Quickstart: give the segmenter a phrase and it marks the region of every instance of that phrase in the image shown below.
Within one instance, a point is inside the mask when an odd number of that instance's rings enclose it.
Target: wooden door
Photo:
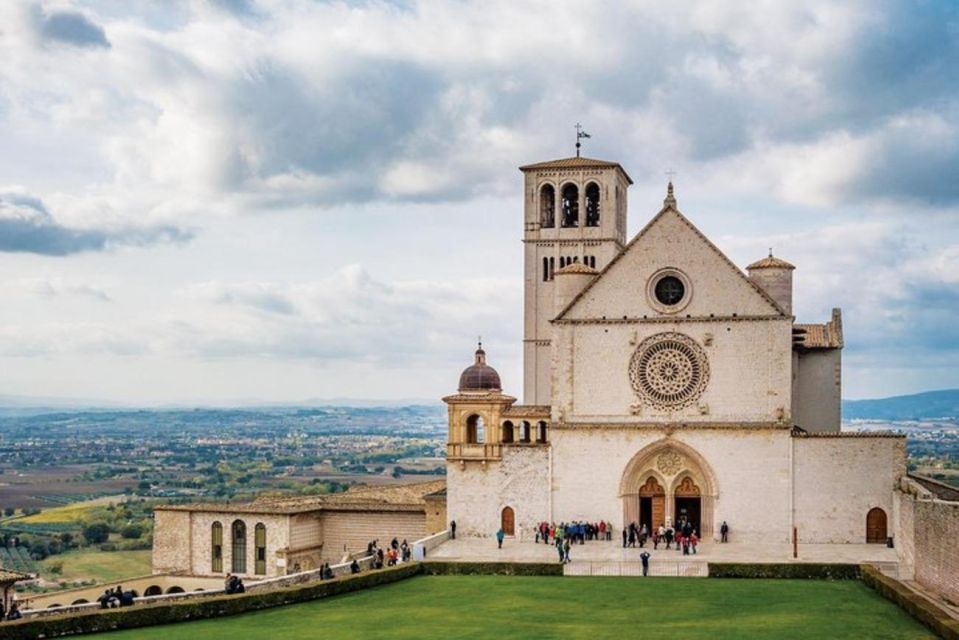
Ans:
[[[639,494],[641,498],[651,498],[652,522],[648,523],[653,529],[657,528],[665,522],[665,491],[655,478],[651,476],[646,481],[639,489]]]
[[[501,523],[501,527],[505,535],[512,536],[514,535],[515,523],[515,517],[513,509],[507,506],[502,510]]]
[[[887,539],[887,516],[883,509],[877,507],[870,510],[867,515],[866,530],[867,543],[885,543]]]

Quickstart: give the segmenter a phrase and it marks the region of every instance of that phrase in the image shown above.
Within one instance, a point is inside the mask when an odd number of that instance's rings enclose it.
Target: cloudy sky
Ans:
[[[630,235],[659,210],[667,168],[675,168],[679,207],[742,267],[769,248],[796,265],[796,311],[800,321],[825,321],[833,305],[845,313],[844,396],[869,397],[959,386],[959,12],[952,1],[882,2],[583,2],[491,0],[480,2],[322,2],[311,0],[134,1],[4,0],[0,5],[0,395],[53,396],[139,404],[292,401],[316,398],[433,398],[452,391],[480,333],[509,391],[521,392],[521,164],[570,155],[577,120],[592,134],[585,155],[622,162],[636,182],[630,192]]]

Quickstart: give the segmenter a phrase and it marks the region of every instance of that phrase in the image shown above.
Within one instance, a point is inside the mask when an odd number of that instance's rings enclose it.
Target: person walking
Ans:
[[[690,536],[690,544],[693,554],[697,554],[697,546],[699,539],[694,529]]]
[[[721,535],[721,543],[727,543],[728,539],[729,527],[726,521],[723,521],[720,529]]]
[[[648,576],[649,564],[649,559],[651,554],[648,553],[648,551],[643,551],[640,555],[642,566],[643,575],[644,577]]]
[[[563,545],[564,553],[564,563],[571,563],[570,554],[570,549],[571,547],[570,540],[567,536],[564,541],[564,547]]]
[[[496,537],[499,549],[501,549],[505,536],[505,531],[501,528],[496,531]]]
[[[451,520],[450,525],[451,539],[456,539],[456,530],[457,526],[455,520]]]

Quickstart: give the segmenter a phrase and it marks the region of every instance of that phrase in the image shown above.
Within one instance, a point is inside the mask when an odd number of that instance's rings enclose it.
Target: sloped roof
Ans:
[[[265,496],[246,503],[197,503],[178,505],[159,505],[155,510],[227,513],[277,514],[285,515],[326,510],[390,511],[422,509],[427,495],[445,489],[446,479],[403,485],[383,486],[373,486],[365,485],[354,487],[343,493],[314,496]]]
[[[844,347],[841,314],[841,310],[837,308],[832,311],[832,317],[829,322],[822,324],[794,323],[793,328],[793,343],[795,347],[803,349],[835,349]]]
[[[600,272],[598,277],[592,279],[567,305],[553,320],[561,320],[614,266],[621,258],[627,254],[636,243],[648,233],[663,216],[670,212],[678,216],[681,222],[687,226],[737,274],[782,316],[791,317],[789,313],[761,287],[754,282],[734,263],[677,208],[670,182],[670,188],[663,207],[627,244]]]
[[[634,183],[619,163],[577,156],[565,158],[530,164],[519,167],[520,171],[525,171],[548,169],[557,169],[616,168],[620,170],[626,178],[630,185]]]
[[[770,252],[770,255],[755,262],[747,266],[747,270],[763,269],[768,268],[777,268],[794,270],[795,266],[779,258],[774,256]]]
[[[0,569],[0,583],[6,583],[19,581],[32,579],[31,575],[5,569]]]

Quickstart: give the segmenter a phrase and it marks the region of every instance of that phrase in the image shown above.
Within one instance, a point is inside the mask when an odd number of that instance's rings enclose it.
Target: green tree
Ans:
[[[141,526],[135,524],[131,524],[124,527],[121,531],[121,536],[126,539],[137,539],[141,537],[143,533],[143,530]]]
[[[109,537],[110,529],[109,525],[103,522],[96,522],[88,525],[83,528],[83,535],[88,544],[99,544],[107,542]]]

